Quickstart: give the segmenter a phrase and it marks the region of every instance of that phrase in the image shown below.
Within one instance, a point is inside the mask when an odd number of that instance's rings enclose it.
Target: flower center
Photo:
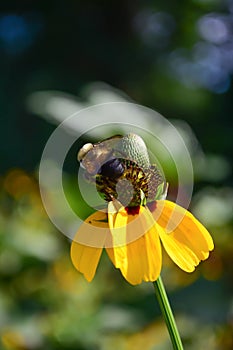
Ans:
[[[95,178],[97,191],[102,195],[106,201],[110,202],[114,198],[121,202],[124,207],[136,207],[142,205],[146,202],[154,201],[157,193],[158,186],[164,183],[164,179],[156,166],[152,165],[148,168],[143,169],[134,162],[130,160],[121,158],[117,158],[109,162],[105,163],[99,170]]]

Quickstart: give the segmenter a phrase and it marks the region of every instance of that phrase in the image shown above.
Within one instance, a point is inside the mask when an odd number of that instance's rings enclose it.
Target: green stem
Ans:
[[[157,298],[163,315],[170,335],[171,341],[173,345],[174,350],[183,350],[183,348],[181,340],[176,324],[172,311],[162,280],[160,276],[159,277],[153,284],[155,289],[155,293]]]

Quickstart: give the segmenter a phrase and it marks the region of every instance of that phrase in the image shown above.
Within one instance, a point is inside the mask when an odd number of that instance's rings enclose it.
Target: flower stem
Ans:
[[[154,283],[153,281],[156,296],[158,300],[161,310],[167,326],[168,331],[170,335],[171,341],[173,345],[174,350],[183,350],[183,346],[181,340],[176,324],[172,311],[162,280],[160,276],[159,277]]]

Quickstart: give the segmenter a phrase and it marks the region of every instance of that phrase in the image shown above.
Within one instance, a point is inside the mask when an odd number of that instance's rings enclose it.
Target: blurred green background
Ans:
[[[82,1],[76,0],[44,1],[2,1],[0,7],[0,76],[1,156],[0,193],[1,204],[0,219],[0,338],[2,349],[38,350],[70,349],[91,350],[104,349],[133,350],[171,349],[169,338],[150,284],[133,287],[127,284],[103,254],[95,280],[90,284],[72,267],[69,257],[70,242],[50,222],[41,203],[38,182],[38,167],[45,143],[56,126],[56,119],[68,117],[78,106],[120,98],[129,99],[159,112],[178,126],[192,156],[195,180],[191,209],[210,231],[215,241],[215,249],[208,260],[200,265],[192,275],[179,270],[164,254],[163,275],[186,349],[233,349],[233,299],[232,295],[233,273],[233,235],[232,138],[233,92],[232,76],[233,68],[233,0],[153,1]],[[78,204],[73,192],[76,176],[75,150],[70,166],[64,176],[67,190],[72,202]],[[169,164],[166,164],[171,196],[176,187],[175,177]]]

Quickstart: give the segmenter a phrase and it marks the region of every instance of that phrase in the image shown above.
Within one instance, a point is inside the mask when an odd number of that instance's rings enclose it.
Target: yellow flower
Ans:
[[[192,272],[201,260],[207,259],[209,255],[209,251],[213,250],[214,246],[211,236],[202,224],[188,211],[174,203],[167,200],[158,200],[147,206],[129,207],[124,208],[117,200],[113,199],[113,201],[109,202],[107,211],[97,211],[86,219],[79,229],[71,245],[71,259],[76,269],[82,273],[89,282],[93,279],[100,259],[103,248],[105,248],[109,257],[116,268],[120,269],[122,274],[127,281],[133,285],[139,284],[143,281],[156,281],[160,274],[162,263],[161,245],[160,240],[164,248],[173,261],[183,270],[187,272]]]

